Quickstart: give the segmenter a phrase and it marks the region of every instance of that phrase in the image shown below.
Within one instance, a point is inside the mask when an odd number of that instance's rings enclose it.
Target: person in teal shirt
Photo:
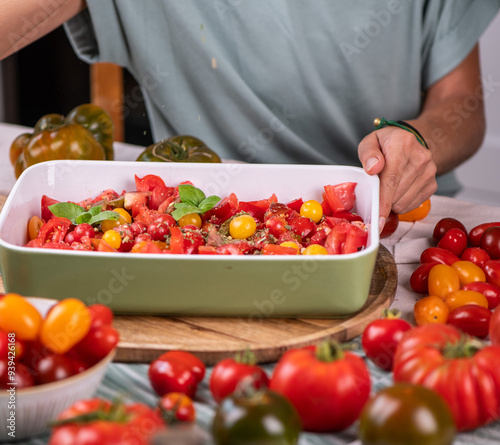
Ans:
[[[400,214],[416,207],[435,192],[452,195],[460,188],[451,171],[477,151],[484,135],[485,123],[478,39],[498,11],[500,0],[353,0],[346,2],[327,0],[217,0],[211,1],[179,0],[69,0],[42,7],[37,0],[12,1],[0,0],[1,11],[8,11],[0,20],[0,27],[6,31],[0,42],[2,58],[64,22],[69,37],[79,56],[89,63],[114,62],[128,69],[141,85],[155,141],[176,134],[190,134],[202,139],[224,158],[249,162],[360,165],[370,174],[379,174],[381,227],[391,209]],[[416,129],[428,148],[407,127],[389,126],[377,129],[373,126],[374,118],[404,121]],[[26,17],[33,17],[32,28],[25,26]],[[133,106],[133,98],[125,98],[125,106]]]

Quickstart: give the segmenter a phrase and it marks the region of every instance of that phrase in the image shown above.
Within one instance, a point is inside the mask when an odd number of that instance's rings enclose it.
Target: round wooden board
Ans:
[[[230,357],[242,350],[249,349],[255,353],[258,363],[277,361],[286,350],[316,343],[321,340],[332,338],[342,342],[349,340],[361,334],[365,326],[371,321],[380,317],[384,309],[392,303],[397,287],[397,268],[393,258],[386,248],[380,245],[367,303],[360,311],[348,318],[340,319],[280,319],[272,318],[260,320],[240,318],[196,317],[129,316],[127,315],[115,316],[115,326],[120,333],[120,342],[115,361],[148,363],[155,359],[163,352],[170,350],[185,350],[193,353],[208,365],[212,365],[224,358]]]

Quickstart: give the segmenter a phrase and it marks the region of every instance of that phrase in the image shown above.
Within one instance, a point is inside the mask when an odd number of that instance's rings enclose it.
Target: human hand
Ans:
[[[437,169],[430,150],[421,145],[413,134],[397,127],[386,127],[368,134],[358,145],[358,155],[365,171],[371,175],[378,174],[380,179],[380,217],[379,226],[381,231],[391,210],[397,213],[405,213],[417,207],[434,193],[437,189],[436,175]]]

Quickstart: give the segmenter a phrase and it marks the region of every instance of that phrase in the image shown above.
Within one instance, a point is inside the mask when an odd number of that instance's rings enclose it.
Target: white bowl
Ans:
[[[49,422],[55,420],[60,413],[78,400],[86,399],[92,396],[103,379],[107,366],[115,357],[116,349],[105,358],[90,368],[78,374],[56,382],[16,390],[12,395],[4,389],[0,394],[0,443],[15,441],[37,435],[47,431]],[[31,303],[44,315],[49,308],[58,301],[52,299],[28,298]],[[14,409],[10,403],[15,403]],[[14,438],[10,433],[15,432]]]

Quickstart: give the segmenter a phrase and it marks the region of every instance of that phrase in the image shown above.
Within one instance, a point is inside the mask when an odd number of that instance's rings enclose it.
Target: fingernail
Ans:
[[[387,218],[381,217],[379,219],[379,233],[381,233],[385,225],[386,219]]]
[[[378,158],[369,158],[366,164],[366,169],[369,170],[379,162]]]

